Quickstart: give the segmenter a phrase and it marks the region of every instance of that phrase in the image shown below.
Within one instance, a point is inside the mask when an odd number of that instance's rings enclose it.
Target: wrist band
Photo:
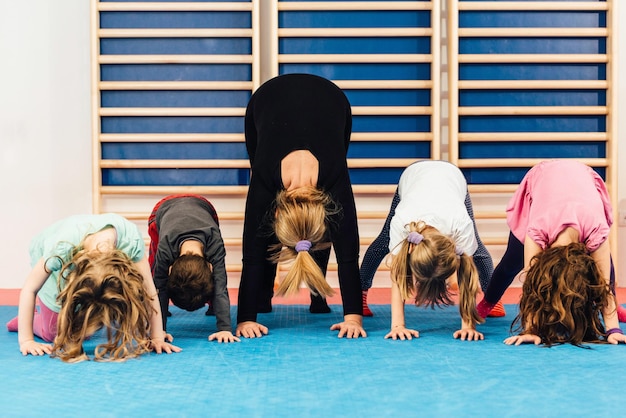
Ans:
[[[623,331],[619,328],[613,328],[606,330],[606,337],[607,337],[612,334],[623,334]]]

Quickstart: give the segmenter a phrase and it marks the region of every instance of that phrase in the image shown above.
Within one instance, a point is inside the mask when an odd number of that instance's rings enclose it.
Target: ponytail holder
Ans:
[[[410,231],[407,237],[407,241],[412,244],[416,245],[422,242],[423,238],[424,238],[423,235],[417,232],[413,231]]]
[[[298,252],[305,251],[309,251],[312,245],[310,241],[306,240],[300,240],[302,241],[298,241],[295,246],[295,250]]]
[[[456,255],[461,256],[464,254],[464,253],[463,249],[458,246],[455,246],[455,251]]]

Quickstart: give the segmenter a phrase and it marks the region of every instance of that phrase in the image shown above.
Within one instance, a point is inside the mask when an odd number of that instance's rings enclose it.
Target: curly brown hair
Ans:
[[[137,356],[150,350],[149,331],[150,318],[153,311],[150,298],[143,287],[143,277],[126,254],[118,250],[108,252],[79,252],[62,268],[61,277],[68,283],[56,298],[61,306],[57,326],[57,334],[52,349],[53,355],[65,362],[77,362],[90,359],[83,349],[83,342],[101,328],[106,328],[107,342],[96,346],[93,357],[97,361],[120,361]]]
[[[511,326],[511,330],[524,334],[538,335],[545,346],[567,343],[579,345],[585,342],[604,342],[599,338],[606,334],[600,315],[609,303],[609,298],[613,297],[608,284],[601,274],[595,261],[582,243],[574,243],[564,246],[556,246],[545,250],[533,257],[523,285],[518,314]]]

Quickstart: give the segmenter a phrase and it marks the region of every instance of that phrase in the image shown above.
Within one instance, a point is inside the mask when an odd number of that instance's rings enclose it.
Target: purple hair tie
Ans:
[[[300,240],[302,241],[298,241],[295,246],[295,250],[298,252],[305,251],[309,251],[312,245],[310,241],[306,240]]]
[[[465,253],[464,252],[463,249],[458,246],[457,247],[456,245],[455,250],[456,255],[461,256]]]
[[[413,231],[412,231],[408,233],[407,240],[408,242],[416,245],[422,242],[423,238],[424,238],[423,235],[417,232]]]

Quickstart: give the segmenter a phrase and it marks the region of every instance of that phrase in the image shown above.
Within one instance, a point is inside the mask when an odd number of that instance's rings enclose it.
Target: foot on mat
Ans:
[[[362,291],[362,300],[363,312],[363,316],[369,317],[373,317],[373,313],[370,309],[367,302],[367,296],[368,292],[369,291],[366,290]]]
[[[626,322],[626,308],[625,308],[619,304],[617,308],[618,318],[619,322]]]
[[[502,317],[506,316],[506,312],[504,307],[501,301],[498,301],[494,306],[490,313],[489,312],[488,317]]]
[[[310,309],[309,309],[311,313],[329,313],[332,311],[331,310],[327,303],[326,299],[320,296],[315,296],[311,293],[311,300]]]

